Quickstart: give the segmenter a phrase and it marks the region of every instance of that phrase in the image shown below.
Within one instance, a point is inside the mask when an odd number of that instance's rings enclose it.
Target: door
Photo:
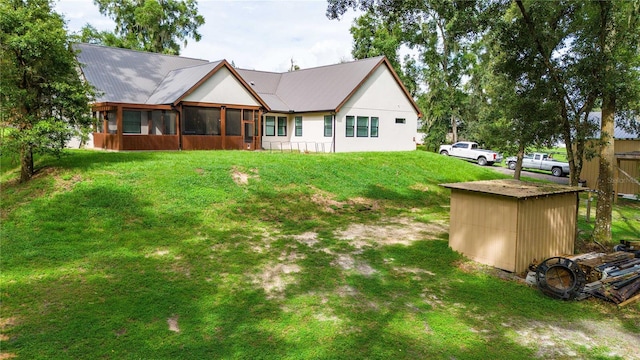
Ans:
[[[243,121],[243,149],[250,150],[254,150],[254,143],[255,125],[253,121]]]

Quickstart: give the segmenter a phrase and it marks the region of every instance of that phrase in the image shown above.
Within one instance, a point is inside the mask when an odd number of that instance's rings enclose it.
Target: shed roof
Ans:
[[[474,192],[483,193],[514,198],[521,199],[559,194],[571,193],[584,191],[584,188],[572,187],[556,184],[527,182],[513,179],[501,179],[499,180],[489,180],[466,182],[441,184],[441,186],[452,189],[463,190]]]

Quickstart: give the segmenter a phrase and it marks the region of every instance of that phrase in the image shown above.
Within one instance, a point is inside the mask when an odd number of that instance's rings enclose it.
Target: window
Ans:
[[[330,137],[333,135],[332,122],[332,115],[325,115],[324,118],[324,136],[326,137]]]
[[[184,117],[183,126],[183,134],[188,135],[221,135],[220,129],[221,109],[219,108],[209,108],[185,106],[183,111]]]
[[[286,128],[287,126],[287,118],[285,117],[278,117],[277,121],[278,131],[278,136],[286,136],[287,134]]]
[[[364,117],[358,116],[357,119],[357,137],[368,137],[369,135],[369,128],[368,130],[369,123],[369,119],[368,117]]]
[[[406,119],[404,118],[396,118],[395,121],[396,124],[406,124]]]
[[[295,136],[302,136],[302,116],[296,116],[295,119]]]
[[[371,117],[371,123],[370,136],[373,137],[378,137],[378,130],[379,118],[377,117]]]
[[[241,136],[242,126],[241,118],[242,114],[240,109],[227,109],[225,113],[225,135],[230,136]]]
[[[265,136],[275,136],[275,117],[273,116],[266,116],[265,121]]]
[[[123,113],[123,134],[141,134],[141,111],[129,111],[125,110]]]
[[[176,114],[174,111],[158,110],[152,110],[151,113],[151,117],[148,125],[149,127],[149,135],[176,135]]]
[[[355,118],[354,116],[346,116],[346,128],[345,133],[346,137],[352,137],[354,136]]]

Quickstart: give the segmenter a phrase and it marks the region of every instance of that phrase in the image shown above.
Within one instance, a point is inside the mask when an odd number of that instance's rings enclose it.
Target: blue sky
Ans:
[[[202,37],[199,43],[189,39],[187,46],[181,51],[181,55],[213,61],[223,59],[234,62],[240,68],[270,71],[286,71],[291,66],[291,59],[302,68],[306,68],[336,63],[342,60],[351,60],[352,39],[349,30],[357,13],[351,11],[340,20],[329,20],[325,15],[327,2],[320,0],[303,0],[293,1],[271,0],[198,0],[199,13],[205,17],[205,23],[199,30]],[[67,22],[67,28],[72,32],[78,31],[84,24],[89,23],[100,30],[113,30],[114,24],[111,20],[101,15],[92,0],[60,0],[55,6],[55,10],[64,16]]]

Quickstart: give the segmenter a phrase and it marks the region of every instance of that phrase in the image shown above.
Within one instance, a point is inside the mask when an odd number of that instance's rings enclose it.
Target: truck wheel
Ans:
[[[512,162],[514,161],[508,163],[508,168],[511,170],[515,170],[516,166],[516,162]]]
[[[561,177],[563,174],[562,169],[558,167],[553,167],[552,170],[552,175],[556,177]]]
[[[482,157],[479,157],[477,161],[478,163],[478,165],[482,166],[486,166],[487,164],[487,159],[485,157],[481,156]]]
[[[447,156],[449,155],[448,152],[449,151],[443,150],[439,153],[442,155]]]

